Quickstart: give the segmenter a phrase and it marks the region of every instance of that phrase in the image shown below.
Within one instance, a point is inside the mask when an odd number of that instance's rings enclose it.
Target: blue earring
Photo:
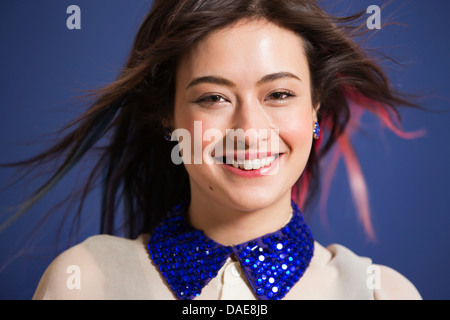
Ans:
[[[165,128],[164,131],[164,140],[169,141],[171,141],[172,136],[172,132],[169,128]]]
[[[313,132],[313,136],[315,140],[318,140],[320,137],[320,132],[321,130],[318,122],[315,122]]]

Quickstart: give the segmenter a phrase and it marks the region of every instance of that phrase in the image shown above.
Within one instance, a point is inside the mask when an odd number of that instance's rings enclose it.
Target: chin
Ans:
[[[247,188],[246,191],[235,190],[232,194],[228,194],[227,196],[222,198],[220,202],[222,202],[224,206],[227,206],[236,210],[246,212],[251,212],[263,209],[270,206],[280,200],[284,195],[280,193],[276,195],[273,191],[273,188],[266,188],[266,190],[251,190],[254,188]],[[289,192],[290,195],[290,189]]]

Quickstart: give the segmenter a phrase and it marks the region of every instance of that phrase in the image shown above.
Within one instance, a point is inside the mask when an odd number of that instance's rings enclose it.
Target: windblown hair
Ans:
[[[163,120],[171,116],[174,108],[175,75],[180,56],[212,32],[244,19],[264,19],[296,33],[302,38],[310,70],[314,105],[320,104],[319,121],[324,133],[312,148],[306,168],[293,189],[292,198],[304,209],[319,191],[319,163],[330,150],[336,149],[335,156],[342,156],[348,165],[352,190],[367,234],[372,238],[374,234],[370,221],[367,197],[361,171],[346,129],[350,120],[362,111],[372,112],[389,127],[400,134],[398,106],[414,106],[392,88],[384,72],[353,39],[362,31],[358,25],[365,12],[344,18],[328,15],[314,0],[155,0],[152,8],[141,24],[128,60],[115,81],[96,92],[94,104],[77,119],[66,127],[67,134],[52,147],[32,158],[15,164],[20,166],[44,163],[57,158],[64,159],[53,174],[24,205],[21,214],[42,197],[102,139],[107,141],[84,187],[83,199],[97,179],[102,179],[103,190],[101,220],[101,233],[114,234],[117,230],[114,224],[118,203],[123,201],[127,227],[126,236],[134,237],[143,232],[149,232],[169,209],[190,196],[189,178],[184,166],[172,164],[170,156],[173,145],[164,140]]]

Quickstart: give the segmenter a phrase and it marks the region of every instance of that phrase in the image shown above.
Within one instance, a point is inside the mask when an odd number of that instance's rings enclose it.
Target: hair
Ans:
[[[391,129],[400,134],[398,106],[415,106],[393,89],[381,67],[353,40],[363,32],[358,25],[365,12],[345,17],[337,17],[327,14],[314,0],[155,0],[151,9],[140,26],[127,62],[114,82],[93,93],[95,102],[79,117],[65,127],[65,136],[52,147],[29,159],[13,164],[17,166],[39,165],[55,159],[63,160],[49,178],[23,205],[20,215],[41,198],[101,140],[105,142],[81,193],[81,204],[96,180],[102,183],[101,233],[113,234],[117,232],[114,222],[118,213],[118,203],[124,203],[123,215],[126,221],[126,236],[133,237],[152,230],[163,215],[175,205],[190,197],[189,178],[185,166],[172,164],[170,156],[174,144],[164,140],[163,121],[173,113],[176,69],[181,55],[214,31],[245,19],[263,19],[295,32],[302,38],[310,70],[313,105],[321,104],[318,116],[323,133],[312,149],[305,169],[292,190],[292,198],[304,209],[312,202],[320,189],[319,163],[332,149],[336,149],[333,160],[342,156],[349,167],[350,183],[365,230],[370,237],[374,237],[369,215],[367,196],[361,170],[349,138],[348,123],[362,111],[372,112]]]

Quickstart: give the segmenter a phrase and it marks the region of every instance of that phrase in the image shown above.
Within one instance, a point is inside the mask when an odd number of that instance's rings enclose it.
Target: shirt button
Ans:
[[[231,273],[236,277],[240,277],[241,273],[239,269],[234,265],[232,265],[231,268]]]

